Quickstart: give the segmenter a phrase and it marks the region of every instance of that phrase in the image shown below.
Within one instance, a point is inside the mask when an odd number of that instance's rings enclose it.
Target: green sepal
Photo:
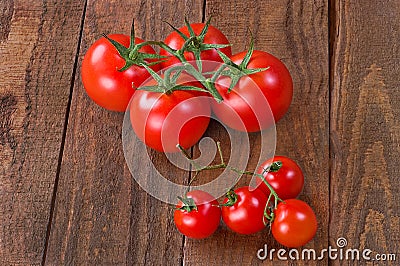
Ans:
[[[142,86],[136,89],[138,90],[147,91],[160,93],[164,93],[166,91],[163,89],[158,85],[155,85],[151,86]]]
[[[265,68],[263,68],[247,69],[247,66],[251,58],[254,48],[254,42],[252,37],[250,44],[250,47],[240,65],[238,65],[232,61],[229,57],[220,51],[216,50],[219,55],[223,61],[227,66],[228,69],[221,71],[221,75],[223,76],[227,76],[231,78],[231,82],[227,92],[228,92],[229,94],[239,81],[241,77],[257,73],[269,69],[269,67]]]
[[[194,199],[190,198],[187,197],[183,198],[179,196],[177,197],[183,204],[183,206],[177,209],[184,211],[190,212],[194,210],[197,211],[197,206],[194,201]]]
[[[210,16],[206,23],[205,24],[205,25],[199,35],[199,36],[201,39],[203,41],[206,34],[208,30],[209,26],[211,22],[212,16]]]
[[[200,87],[192,86],[181,85],[177,85],[170,89],[173,91],[179,90],[184,91],[195,91],[206,92],[208,93],[209,91],[204,89],[198,88]]]
[[[180,69],[176,71],[172,76],[170,80],[171,80],[171,83],[176,84],[177,80],[181,74],[183,70],[184,69]]]
[[[119,54],[125,61],[125,65],[117,71],[124,71],[130,68],[131,66],[136,65],[140,66],[143,65],[151,66],[162,62],[162,60],[155,62],[147,62],[147,59],[164,59],[168,57],[155,54],[148,53],[144,53],[139,51],[141,47],[150,44],[146,42],[136,45],[135,43],[135,39],[134,20],[132,20],[132,23],[130,37],[130,44],[128,48],[116,41],[108,37],[107,35],[103,34],[103,37],[107,39],[116,49]]]
[[[204,51],[204,50],[219,49],[224,48],[232,46],[232,44],[203,44],[205,43],[201,44],[201,50]]]
[[[187,28],[188,28],[189,33],[191,37],[197,36],[196,35],[187,18],[186,16],[184,19],[184,23],[185,22]]]
[[[177,28],[168,22],[166,21],[162,21],[167,24],[176,32],[185,40],[186,40],[189,38],[184,34]]]
[[[164,82],[163,78],[152,69],[145,64],[141,64],[141,66],[143,66],[150,74],[156,81],[160,86],[164,86]]]
[[[230,189],[225,195],[228,200],[226,203],[219,205],[221,206],[225,206],[229,207],[235,205],[238,199],[238,195],[235,193],[233,189]]]
[[[283,166],[283,163],[280,161],[276,161],[272,163],[269,168],[269,172],[275,172],[279,171],[282,166]]]
[[[254,49],[254,40],[252,36],[251,37],[250,43],[249,47],[249,50],[247,51],[245,56],[242,61],[240,65],[240,69],[246,69],[249,62],[253,53]]]

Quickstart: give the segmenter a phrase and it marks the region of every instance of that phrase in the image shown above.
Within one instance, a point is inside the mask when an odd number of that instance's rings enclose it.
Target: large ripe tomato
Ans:
[[[221,210],[216,199],[213,196],[206,192],[198,190],[194,190],[187,193],[186,198],[193,199],[196,208],[189,208],[189,211],[182,208],[185,204],[181,201],[176,205],[177,209],[174,213],[174,221],[177,228],[180,232],[186,236],[191,238],[200,239],[205,238],[213,234],[217,229],[220,223],[221,215]]]
[[[97,40],[87,51],[82,62],[81,73],[82,81],[87,93],[91,99],[99,105],[109,110],[122,112],[126,110],[128,104],[136,88],[142,84],[150,75],[145,68],[134,65],[124,71],[117,71],[125,65],[125,60],[121,57],[116,49],[107,39],[103,37]],[[118,42],[126,47],[129,47],[130,39],[129,35],[117,34],[108,35],[108,37]],[[139,51],[145,53],[155,54],[154,49],[150,46],[144,46]],[[144,42],[139,38],[135,38],[135,44]],[[150,68],[156,71],[159,69],[159,65],[155,65]]]
[[[309,242],[315,235],[317,230],[317,220],[315,214],[310,206],[303,201],[296,199],[290,199],[283,202],[280,202],[274,212],[274,219],[271,226],[272,234],[277,241],[286,247],[295,248],[302,246]]]
[[[141,140],[148,146],[156,150],[163,152],[176,152],[180,150],[175,146],[178,144],[185,148],[189,148],[198,142],[206,130],[210,120],[211,110],[209,97],[204,95],[202,92],[176,90],[169,94],[141,90],[137,90],[132,98],[130,105],[130,118],[133,129],[137,136]],[[188,75],[182,74],[178,80],[178,84],[201,87],[200,83],[186,80],[193,80]],[[155,79],[152,79],[142,85],[149,86],[156,85]]]
[[[266,160],[260,167],[257,171],[258,174],[263,174],[265,179],[273,188],[278,195],[282,200],[296,198],[301,192],[303,188],[304,182],[304,177],[301,168],[292,160],[284,156],[276,156],[272,159]],[[258,176],[256,179],[257,185],[257,189],[261,190],[268,195],[270,194],[270,191],[265,183]],[[276,167],[276,162],[281,162],[281,166]],[[264,170],[270,168],[269,172]]]
[[[249,187],[242,187],[235,190],[234,192],[237,196],[236,202],[231,206],[222,206],[222,216],[223,220],[228,227],[232,230],[238,233],[243,234],[252,234],[260,231],[265,228],[264,219],[264,209],[267,202],[268,198],[265,194],[258,190],[250,190]],[[224,204],[228,203],[228,198],[224,199]]]
[[[215,49],[203,50],[200,55],[202,61],[210,61],[209,63],[203,62],[203,72],[212,71],[218,65],[211,62],[223,62]],[[229,42],[225,35],[218,29],[210,24],[204,39],[203,43],[208,44],[229,44]],[[166,37],[164,41],[167,45],[176,50],[181,49],[185,41],[178,33],[174,31]],[[172,56],[166,61],[161,64],[161,68],[165,68],[180,62],[180,60]],[[194,23],[190,24],[195,34],[198,35],[200,34],[205,25],[204,23]],[[193,52],[185,52],[184,56],[187,61],[194,61],[195,59]],[[230,45],[229,47],[220,48],[219,50],[228,56],[232,54]],[[186,26],[179,29],[182,33],[188,37],[191,37],[188,29]],[[170,56],[168,52],[163,49],[160,50],[160,55],[166,56]]]
[[[252,55],[247,67],[248,69],[263,68],[269,67],[268,69],[248,76],[242,76],[231,92],[227,92],[232,79],[223,76],[216,81],[216,87],[218,91],[224,99],[222,103],[213,102],[212,108],[217,117],[225,124],[230,127],[237,130],[251,132],[256,132],[268,128],[275,122],[279,121],[287,111],[291,103],[293,92],[293,85],[291,76],[287,68],[279,59],[268,53],[255,50]],[[242,62],[246,54],[246,51],[231,56],[231,60],[238,65]],[[272,117],[266,103],[268,102],[273,115]]]

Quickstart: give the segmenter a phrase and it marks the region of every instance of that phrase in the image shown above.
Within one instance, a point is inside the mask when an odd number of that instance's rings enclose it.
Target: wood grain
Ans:
[[[400,173],[398,165],[400,161],[400,127],[399,123],[400,113],[400,96],[398,78],[400,71],[400,34],[399,30],[400,24],[400,5],[398,1],[376,1],[372,2],[354,1],[349,2],[337,1],[334,6],[336,15],[332,30],[334,41],[332,67],[331,122],[332,163],[331,184],[331,207],[330,242],[333,246],[338,236],[347,238],[349,248],[371,249],[374,253],[399,253],[400,189],[398,178]]]
[[[253,236],[241,236],[231,232],[223,224],[211,238],[199,241],[184,238],[175,228],[172,218],[173,208],[150,196],[134,181],[125,161],[121,140],[123,114],[109,112],[97,106],[87,97],[80,79],[80,63],[89,46],[104,33],[129,33],[131,18],[135,18],[137,35],[146,39],[162,40],[171,30],[163,19],[181,27],[184,15],[195,23],[214,14],[213,23],[224,32],[232,43],[234,52],[246,49],[252,31],[257,48],[273,53],[287,65],[294,79],[294,98],[289,112],[277,125],[276,154],[289,156],[297,161],[305,173],[306,185],[300,198],[308,202],[315,209],[319,222],[317,237],[305,247],[320,250],[330,245],[335,248],[338,237],[346,237],[348,248],[371,249],[376,254],[400,253],[400,187],[398,183],[400,155],[400,98],[398,78],[400,74],[400,4],[396,0],[358,1],[331,0],[297,1],[290,0],[252,1],[193,0],[71,1],[31,1],[9,0],[0,2],[0,173],[0,265],[244,265],[272,264],[268,259],[262,263],[255,254],[266,243],[269,249],[281,247],[266,230]],[[150,150],[136,155],[130,170],[149,177],[150,182],[155,176],[151,165],[172,181],[186,184],[189,174],[171,165],[163,155]],[[224,129],[213,121],[205,135],[223,142],[225,158],[230,158],[230,143]],[[260,158],[261,137],[253,133],[250,138],[252,152],[248,164],[248,170],[255,169]],[[218,176],[218,172],[201,173],[198,183],[205,183]],[[278,261],[275,255],[274,264],[320,264],[312,261]],[[323,264],[347,264],[343,261],[324,259]],[[127,148],[142,152],[134,140]],[[199,145],[192,150],[196,157],[200,155]],[[250,180],[246,178],[239,181],[243,186]],[[144,163],[148,156],[153,163]],[[360,260],[359,265],[369,264]]]
[[[55,208],[46,262],[47,265],[127,265],[179,265],[182,261],[182,237],[175,228],[172,217],[173,210],[170,206],[155,199],[142,190],[132,178],[124,159],[121,137],[123,114],[110,112],[95,105],[87,96],[81,83],[79,73],[75,79],[73,95]],[[118,1],[88,1],[81,50],[80,60],[87,49],[103,33],[129,33],[132,18],[135,18],[137,36],[143,38],[161,40],[172,30],[161,20],[166,20],[177,25],[182,25],[184,16],[194,20],[201,20],[202,8],[202,1],[136,1],[122,3]],[[172,180],[182,183],[187,182],[188,173],[172,167],[165,157],[150,150],[149,154],[158,170]],[[154,176],[149,165],[143,163],[147,154],[139,154],[134,169],[143,173],[148,173],[150,181]]]
[[[46,235],[54,184],[57,174],[58,164],[70,91],[83,11],[83,1],[65,1],[61,3],[56,1],[0,1],[0,52],[1,58],[0,71],[1,75],[0,84],[0,246],[0,265],[37,265],[41,263],[45,247]]]
[[[208,0],[206,4],[206,16],[214,15],[214,23],[226,34],[230,42],[234,44],[233,49],[236,53],[245,49],[250,37],[248,27],[255,37],[255,48],[270,52],[281,59],[288,67],[294,79],[294,98],[288,114],[276,126],[277,135],[276,154],[285,155],[290,157],[297,161],[304,171],[306,182],[301,198],[310,204],[314,209],[319,221],[317,236],[306,247],[319,250],[327,246],[328,240],[329,194],[329,87],[328,28],[328,1],[250,1],[234,1]],[[269,249],[274,248],[280,248],[279,244],[273,240],[267,229],[262,232],[252,236],[240,236],[230,231],[223,225],[213,237],[200,242],[186,239],[185,244],[185,265],[220,265],[221,263],[235,265],[257,265],[263,263],[256,256],[257,251],[267,244]],[[250,141],[253,153],[248,164],[248,169],[255,169],[259,160],[260,148],[260,135],[250,135]],[[229,144],[229,140],[220,127],[209,128],[207,134],[213,138]],[[205,173],[200,177],[206,181],[215,178],[215,173]],[[287,265],[287,262],[278,261],[275,256],[274,263]],[[228,153],[229,146],[223,150]],[[270,263],[268,258],[264,263]]]

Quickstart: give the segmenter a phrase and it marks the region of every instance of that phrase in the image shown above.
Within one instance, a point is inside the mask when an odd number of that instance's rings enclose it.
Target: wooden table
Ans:
[[[305,172],[306,185],[300,198],[310,203],[318,215],[319,227],[316,237],[305,247],[320,250],[330,245],[335,248],[338,237],[346,237],[348,248],[371,249],[376,254],[399,253],[400,233],[399,158],[400,146],[400,94],[399,87],[400,65],[400,3],[395,0],[355,1],[333,0],[297,1],[279,0],[261,1],[221,0],[151,1],[88,1],[82,0],[48,1],[2,0],[0,6],[0,183],[0,265],[181,265],[257,265],[261,263],[255,253],[266,244],[271,248],[281,248],[266,231],[252,236],[238,236],[223,226],[210,239],[195,241],[185,238],[176,231],[172,218],[174,208],[146,194],[133,180],[124,159],[121,142],[122,114],[104,110],[93,103],[85,93],[80,76],[80,66],[86,50],[103,33],[129,33],[131,19],[135,18],[137,35],[147,39],[162,40],[171,30],[162,20],[181,26],[186,15],[191,21],[203,21],[213,14],[213,23],[228,35],[235,53],[246,48],[252,31],[256,48],[268,51],[281,59],[288,67],[294,79],[294,98],[288,114],[277,124],[277,153],[294,158]],[[175,168],[158,152],[149,152],[161,171],[182,182],[188,179],[188,173]],[[280,261],[275,257],[274,262],[284,264],[340,264],[349,262],[325,258],[321,261]],[[223,142],[228,142],[224,131],[213,122],[206,134]],[[253,149],[259,147],[259,136],[250,137]],[[251,158],[248,167],[254,169],[257,159]],[[214,174],[204,173],[202,179],[211,180]]]

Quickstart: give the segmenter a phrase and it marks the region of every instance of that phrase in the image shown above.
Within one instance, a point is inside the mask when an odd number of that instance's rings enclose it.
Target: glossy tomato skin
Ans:
[[[201,51],[201,61],[210,61],[211,63],[203,62],[203,72],[208,72],[214,70],[218,64],[213,64],[212,62],[223,62],[218,53],[213,49]],[[209,44],[229,44],[229,42],[225,35],[218,29],[214,26],[210,25],[204,39],[204,43]],[[185,41],[178,33],[174,31],[166,37],[164,41],[167,45],[176,50],[181,49]],[[161,68],[165,68],[171,66],[175,64],[180,63],[179,59],[171,56],[166,62],[162,63]],[[193,23],[191,25],[196,35],[200,34],[205,24],[203,23]],[[231,48],[230,46],[223,48],[219,49],[220,51],[228,56],[232,56]],[[184,55],[187,61],[194,61],[195,58],[192,52],[185,52]],[[179,29],[183,34],[189,37],[190,35],[187,27],[186,26]],[[160,51],[160,55],[169,56],[171,55],[168,52],[162,49]]]
[[[87,51],[82,62],[81,73],[82,81],[88,95],[95,103],[109,110],[122,112],[126,111],[127,106],[136,88],[142,84],[150,75],[145,68],[134,65],[122,72],[118,71],[125,65],[125,61],[118,53],[116,48],[104,37],[97,40]],[[127,47],[129,47],[130,37],[122,34],[112,34],[107,36]],[[150,46],[145,46],[139,51],[147,53],[155,53],[154,49]],[[160,66],[155,64],[151,69],[158,71]],[[142,43],[143,39],[135,38],[135,43]]]
[[[142,141],[149,147],[161,152],[177,152],[180,150],[175,146],[178,144],[185,148],[189,148],[198,142],[206,130],[209,124],[211,112],[210,101],[210,97],[204,95],[204,93],[195,91],[174,91],[170,94],[138,90],[135,93],[130,104],[130,118],[132,127],[138,138]],[[188,85],[201,86],[201,84],[191,81],[188,83],[183,80],[185,76],[181,74],[179,83]],[[154,79],[143,85],[155,85]]]
[[[225,100],[222,103],[212,102],[212,108],[217,117],[225,124],[234,129],[249,132],[255,132],[269,128],[274,122],[278,122],[284,115],[287,111],[291,103],[293,95],[293,84],[291,76],[287,68],[279,59],[268,53],[261,51],[255,50],[252,55],[247,67],[248,69],[261,68],[268,68],[267,70],[250,75],[242,77],[230,93],[228,91],[230,83],[230,78],[226,77],[219,78],[216,82],[216,88]],[[231,56],[232,61],[239,65],[242,61],[246,54],[246,51]],[[268,104],[270,108],[269,112]]]
[[[258,174],[262,174],[268,183],[273,187],[275,191],[282,200],[291,199],[296,198],[301,192],[303,188],[304,182],[304,177],[301,168],[291,159],[287,157],[283,156],[276,156],[272,159],[266,160],[259,168],[257,171]],[[270,191],[265,183],[258,176],[256,180],[257,184],[257,188],[264,192],[266,195],[270,195]],[[274,173],[274,171],[264,172],[264,169],[268,169],[272,162],[276,162],[278,161],[282,162],[282,167]]]
[[[231,230],[240,234],[251,234],[259,232],[265,228],[264,221],[264,209],[267,202],[268,198],[265,194],[258,190],[252,190],[248,187],[241,187],[234,191],[237,195],[237,202],[232,206],[222,206],[222,217],[224,222]],[[228,199],[224,199],[224,204],[227,203]]]
[[[309,205],[303,201],[296,199],[290,199],[278,204],[277,209],[274,211],[275,217],[272,223],[271,230],[274,237],[279,243],[287,247],[296,248],[304,245],[310,241],[315,236],[317,229],[317,219],[315,213]]]
[[[216,199],[213,196],[206,192],[198,190],[194,190],[187,193],[187,197],[193,199],[197,207],[197,210],[193,210],[189,212],[185,210],[179,210],[184,204],[180,201],[177,205],[177,209],[174,213],[174,221],[177,228],[181,233],[188,237],[196,239],[202,239],[208,237],[214,233],[217,229],[220,223],[221,217],[221,210]]]

